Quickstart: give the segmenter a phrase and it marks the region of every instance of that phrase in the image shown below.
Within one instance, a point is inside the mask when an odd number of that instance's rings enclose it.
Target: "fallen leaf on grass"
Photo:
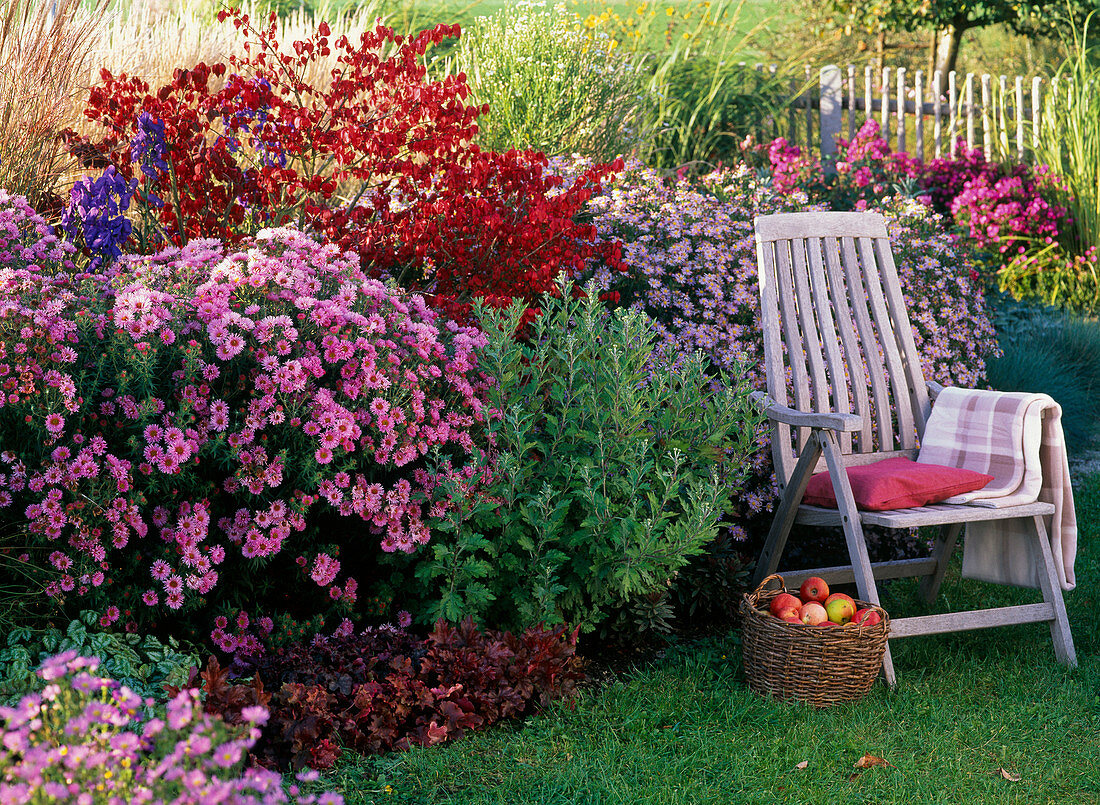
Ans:
[[[882,758],[871,754],[866,754],[854,764],[855,768],[863,769],[870,768],[877,766],[893,766],[889,762]]]
[[[796,763],[795,769],[802,770],[808,767],[808,761],[802,761],[797,764]]]
[[[1013,782],[1018,782],[1022,779],[1020,775],[1008,771],[1001,767],[999,770],[1000,775],[1006,780]]]

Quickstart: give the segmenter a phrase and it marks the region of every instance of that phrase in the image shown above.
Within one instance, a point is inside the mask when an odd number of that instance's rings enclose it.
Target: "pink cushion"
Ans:
[[[920,463],[904,458],[890,458],[871,464],[848,467],[847,472],[857,506],[860,510],[881,511],[921,506],[938,502],[955,495],[980,489],[993,480],[993,476],[969,470],[933,464]],[[838,508],[828,471],[812,475],[803,499],[804,504],[828,508]]]

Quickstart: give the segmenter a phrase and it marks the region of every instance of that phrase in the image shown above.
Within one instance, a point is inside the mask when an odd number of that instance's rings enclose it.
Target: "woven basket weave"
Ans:
[[[880,613],[882,621],[872,626],[836,625],[809,626],[782,621],[767,613],[770,601],[784,591],[782,576],[775,574],[767,577],[754,592],[743,594],[739,609],[742,620],[744,666],[750,689],[759,694],[801,701],[818,708],[858,700],[870,690],[881,668],[889,631],[889,617],[881,607],[856,600],[857,608],[873,608]],[[766,589],[772,581],[778,581],[778,587]]]

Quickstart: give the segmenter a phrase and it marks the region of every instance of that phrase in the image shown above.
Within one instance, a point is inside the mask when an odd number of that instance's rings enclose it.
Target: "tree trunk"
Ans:
[[[877,34],[875,44],[875,68],[880,74],[884,66],[884,57],[886,46],[886,34],[885,30],[880,30]]]
[[[938,32],[934,71],[939,71],[941,76],[940,84],[933,88],[936,93],[942,95],[945,91],[948,73],[955,70],[959,48],[962,36],[969,27],[967,19],[963,18],[954,21]]]

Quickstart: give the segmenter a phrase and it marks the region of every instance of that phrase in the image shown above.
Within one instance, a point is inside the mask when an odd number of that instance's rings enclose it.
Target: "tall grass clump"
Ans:
[[[1061,200],[1069,209],[1075,224],[1066,244],[1076,255],[1100,247],[1100,52],[1090,41],[1089,27],[1095,16],[1091,14],[1080,31],[1074,30],[1071,53],[1055,73],[1057,91],[1051,91],[1046,94],[1040,118],[1036,158],[1066,180]]]
[[[101,67],[112,73],[140,77],[153,87],[170,83],[177,68],[203,63],[225,62],[231,55],[243,56],[243,39],[230,22],[218,23],[216,14],[223,4],[206,0],[183,0],[163,6],[136,1],[119,7],[105,20],[94,47],[98,60],[84,76],[84,83],[89,86],[98,82]],[[279,16],[277,41],[289,53],[294,42],[308,39],[320,21],[325,20],[331,28],[330,41],[335,42],[343,35],[356,42],[364,31],[373,30],[379,21],[385,21],[383,0],[364,0],[359,3],[337,9],[329,2],[293,10]],[[314,60],[304,78],[314,86],[329,86],[336,56],[335,50],[331,58]],[[262,27],[271,8],[258,3],[228,2],[223,5],[241,6],[255,26]]]
[[[1057,202],[1068,209],[1072,222],[1056,241],[1013,260],[1001,273],[1001,287],[1012,291],[1014,295],[1038,298],[1049,304],[1092,315],[1100,312],[1100,53],[1090,39],[1091,14],[1080,29],[1074,29],[1069,55],[1058,69],[1043,104],[1038,125],[1035,158],[1040,163],[1045,163],[1062,181],[1052,190]]]
[[[741,143],[749,136],[760,142],[778,136],[791,98],[790,83],[794,61],[772,73],[741,62],[764,23],[758,23],[747,30],[746,11],[752,10],[744,0],[717,0],[670,6],[641,3],[622,16],[610,9],[585,17],[582,24],[594,34],[606,34],[644,68],[646,79],[640,130],[651,133],[636,151],[645,162],[657,167],[674,167],[693,162],[731,162],[741,154]]]
[[[631,151],[639,139],[638,112],[643,83],[634,60],[622,56],[609,36],[586,36],[575,16],[562,8],[546,9],[517,6],[494,15],[477,17],[463,35],[449,62],[450,72],[467,74],[475,104],[488,104],[490,110],[479,118],[478,143],[484,150],[533,149],[551,156],[578,154],[603,162]]]
[[[101,2],[87,11],[79,0],[0,0],[0,187],[14,194],[24,195],[43,212],[56,212],[59,208],[54,192],[56,183],[65,170],[67,157],[57,137],[66,124],[71,102],[80,85],[100,20]]]

